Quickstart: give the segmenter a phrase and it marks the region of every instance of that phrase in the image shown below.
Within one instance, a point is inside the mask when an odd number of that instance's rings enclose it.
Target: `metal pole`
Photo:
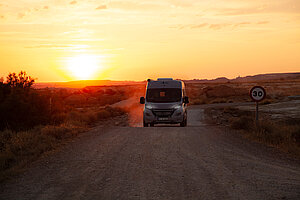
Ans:
[[[258,106],[258,102],[256,102],[256,126],[258,126],[259,115],[258,112],[259,111]]]

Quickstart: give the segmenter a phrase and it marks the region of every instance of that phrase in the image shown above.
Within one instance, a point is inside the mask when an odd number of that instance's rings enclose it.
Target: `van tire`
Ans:
[[[181,127],[186,127],[187,125],[187,118],[185,118],[180,124]]]
[[[150,123],[150,127],[154,127],[154,123]]]
[[[148,127],[148,123],[143,122],[143,127]]]

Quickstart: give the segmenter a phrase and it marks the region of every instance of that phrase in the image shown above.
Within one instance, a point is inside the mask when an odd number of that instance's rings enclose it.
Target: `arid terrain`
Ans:
[[[189,110],[189,123],[187,128],[165,126],[149,128],[118,126],[105,127],[97,126],[86,134],[83,134],[58,152],[49,155],[32,164],[25,173],[12,180],[1,185],[0,198],[5,200],[14,199],[200,199],[300,199],[300,160],[294,160],[275,150],[253,142],[248,141],[234,133],[205,123],[204,114],[202,106],[191,106]]]
[[[280,79],[261,79],[261,75],[231,80],[222,78],[210,81],[204,80],[186,81],[187,93],[190,99],[188,110],[188,126],[183,128],[178,126],[162,126],[142,128],[142,112],[143,106],[139,104],[139,97],[145,95],[145,82],[128,85],[116,85],[90,86],[88,81],[85,88],[41,88],[33,90],[44,98],[42,102],[49,111],[49,121],[32,129],[1,130],[1,174],[0,199],[137,199],[300,199],[300,153],[299,102],[300,86],[299,73],[294,76],[283,74]],[[249,89],[255,85],[261,85],[267,90],[267,96],[260,104],[260,119],[259,126],[254,126],[255,103],[249,98]],[[273,77],[273,73],[265,77]]]

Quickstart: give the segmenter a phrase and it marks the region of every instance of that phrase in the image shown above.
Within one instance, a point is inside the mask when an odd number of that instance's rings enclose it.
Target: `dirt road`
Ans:
[[[225,130],[221,128],[208,125],[203,122],[203,111],[200,107],[189,107],[189,122],[188,127],[151,127],[147,128],[137,127],[113,127],[109,129],[98,127],[65,146],[58,152],[45,157],[34,163],[26,172],[15,179],[0,186],[0,199],[95,199],[300,199],[300,161],[289,159],[272,149],[245,140],[238,135]]]

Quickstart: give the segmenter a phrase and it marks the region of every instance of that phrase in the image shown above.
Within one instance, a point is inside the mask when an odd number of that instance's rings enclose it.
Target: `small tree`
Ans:
[[[49,99],[45,96],[41,94],[35,89],[31,88],[34,83],[34,79],[27,75],[26,72],[21,71],[19,74],[14,73],[10,73],[7,77],[6,82],[0,82],[0,130],[7,128],[14,130],[23,130],[28,129],[40,124],[44,124],[48,122],[50,118],[49,103]]]
[[[7,77],[7,79],[6,84],[10,86],[12,88],[20,88],[22,89],[29,88],[34,84],[35,80],[29,76],[27,74],[25,71],[21,71],[18,75],[15,73],[10,73]]]

